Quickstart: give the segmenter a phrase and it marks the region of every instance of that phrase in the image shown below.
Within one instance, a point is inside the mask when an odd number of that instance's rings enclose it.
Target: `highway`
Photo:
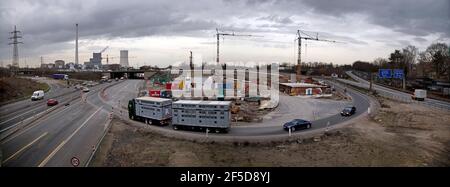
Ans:
[[[0,133],[5,131],[12,127],[23,120],[24,120],[42,112],[49,108],[45,104],[47,99],[52,98],[56,98],[60,101],[64,101],[70,99],[71,95],[68,94],[76,92],[73,88],[68,88],[64,85],[61,84],[56,80],[40,78],[33,78],[46,83],[50,86],[50,90],[45,94],[44,100],[32,101],[28,99],[23,100],[13,103],[5,105],[0,107]]]
[[[80,161],[80,166],[84,166],[89,159],[96,145],[110,121],[109,114],[112,110],[112,106],[101,99],[101,89],[111,86],[111,90],[120,90],[125,87],[136,87],[142,81],[136,80],[131,80],[101,84],[91,88],[86,97],[86,103],[80,97],[71,102],[69,106],[60,105],[59,108],[40,119],[34,121],[30,124],[2,140],[1,145],[3,156],[3,166],[67,166],[71,166],[71,159],[76,156]],[[118,91],[113,96],[126,99],[137,96],[136,93]],[[76,94],[80,95],[79,90]],[[40,104],[45,106],[45,103]]]
[[[415,101],[411,99],[411,94],[388,88],[375,84],[373,84],[373,89],[374,89],[381,95],[402,101],[408,102],[412,102]],[[350,76],[352,78],[358,82],[343,79],[339,79],[339,81],[359,87],[368,89],[370,83],[366,80],[357,76],[351,71],[347,71],[346,74]],[[432,107],[450,110],[450,103],[448,102],[433,99],[427,98],[422,102],[418,102],[418,103],[423,105]]]
[[[144,81],[140,80],[126,80],[122,81],[102,84],[90,88],[92,89],[87,93],[85,103],[80,97],[76,97],[69,105],[61,105],[53,111],[36,120],[30,120],[33,121],[0,141],[3,154],[3,160],[2,165],[7,167],[26,166],[48,167],[59,166],[71,166],[71,160],[74,156],[79,160],[80,166],[85,166],[88,162],[97,144],[106,130],[110,120],[110,114],[113,110],[116,115],[119,115],[128,120],[128,115],[126,107],[128,100],[137,96],[139,88],[144,85]],[[245,137],[263,136],[268,138],[272,135],[286,135],[289,133],[282,129],[282,122],[290,121],[293,114],[298,111],[292,104],[292,97],[286,96],[281,96],[280,101],[280,105],[284,105],[290,103],[289,107],[281,107],[281,112],[290,113],[289,117],[280,117],[265,121],[264,126],[252,126],[232,127],[228,133],[224,134],[220,134],[210,133],[210,136]],[[311,129],[293,132],[299,134],[326,127],[328,123],[331,127],[332,126],[356,117],[366,112],[369,105],[369,101],[367,97],[359,93],[349,90],[348,92],[353,98],[352,103],[357,107],[357,111],[355,115],[348,117],[343,117],[337,112],[332,116],[313,121]],[[165,127],[155,126],[149,126],[152,128],[161,128],[167,131],[175,132],[170,125]],[[205,134],[201,132],[183,131],[175,131],[181,132],[186,135],[193,134]],[[51,88],[54,93],[63,93],[65,88]],[[35,105],[42,105],[46,106],[44,102]],[[80,94],[79,90],[73,94]],[[18,101],[17,105],[24,105]],[[10,132],[8,130],[2,133]]]

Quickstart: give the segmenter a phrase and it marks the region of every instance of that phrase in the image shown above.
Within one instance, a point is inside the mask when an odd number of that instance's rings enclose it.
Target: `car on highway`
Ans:
[[[34,92],[33,93],[31,97],[31,99],[32,101],[37,100],[44,99],[44,91],[42,90],[38,90]]]
[[[85,87],[81,90],[84,92],[89,92],[90,91],[89,88]]]
[[[48,99],[47,102],[47,106],[53,106],[58,104],[58,101],[55,99]]]
[[[342,116],[350,116],[354,114],[355,114],[356,110],[356,107],[352,106],[347,106],[349,107],[346,107],[342,110],[341,115]]]
[[[301,129],[308,129],[312,127],[312,126],[311,122],[306,120],[300,119],[295,119],[291,121],[284,124],[283,127],[284,130],[291,130],[291,132]]]
[[[81,85],[77,84],[73,87],[77,90],[79,90],[83,88]]]

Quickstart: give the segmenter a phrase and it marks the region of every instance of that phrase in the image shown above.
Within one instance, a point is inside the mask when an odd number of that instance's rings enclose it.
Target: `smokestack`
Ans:
[[[76,25],[76,40],[75,55],[75,64],[78,64],[79,63],[78,56],[78,22]]]

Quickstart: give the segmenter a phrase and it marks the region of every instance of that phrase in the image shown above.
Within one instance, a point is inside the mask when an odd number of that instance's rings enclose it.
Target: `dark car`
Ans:
[[[53,106],[58,104],[58,101],[54,99],[48,99],[47,102],[47,106]]]
[[[305,120],[299,119],[295,119],[291,121],[284,124],[283,127],[284,130],[289,130],[290,128],[292,132],[296,130],[303,129],[307,129],[311,128],[312,125],[311,122]]]
[[[350,107],[345,107],[341,113],[342,116],[350,116],[354,114],[355,114],[356,110],[356,107],[352,106],[348,106]]]

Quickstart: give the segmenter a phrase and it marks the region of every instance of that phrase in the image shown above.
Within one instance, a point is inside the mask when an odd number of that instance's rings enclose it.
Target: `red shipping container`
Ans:
[[[149,96],[152,97],[160,97],[160,95],[161,91],[159,90],[149,90]]]
[[[172,83],[166,83],[166,88],[165,86],[166,90],[171,90],[172,86]]]

